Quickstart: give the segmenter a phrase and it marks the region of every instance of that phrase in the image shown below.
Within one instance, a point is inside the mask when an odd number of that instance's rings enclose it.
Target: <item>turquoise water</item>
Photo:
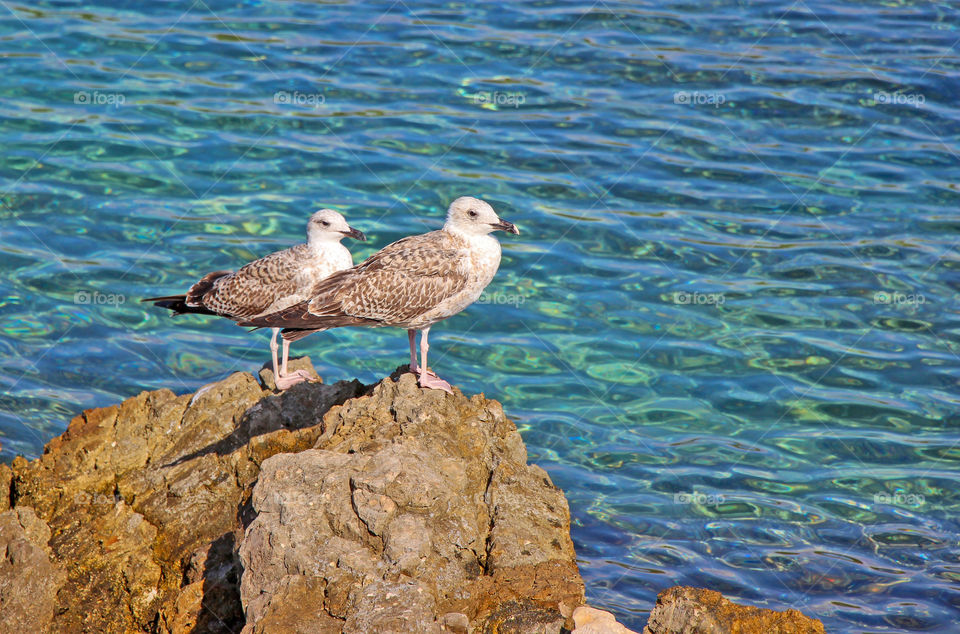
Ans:
[[[562,2],[511,4],[228,2],[94,4],[64,1],[0,4],[2,237],[0,308],[0,457],[33,456],[82,408],[106,405],[149,388],[188,392],[237,370],[255,371],[268,357],[267,338],[210,317],[171,317],[134,300],[177,291],[207,271],[231,267],[302,239],[308,213],[322,206],[337,208],[371,239],[354,250],[358,259],[402,236],[439,226],[447,202],[464,193],[488,198],[523,234],[503,237],[505,260],[484,301],[433,329],[431,365],[463,389],[498,398],[521,427],[533,461],[545,467],[570,498],[577,549],[590,600],[639,630],[658,591],[673,584],[708,586],[740,600],[776,608],[797,607],[837,632],[955,631],[960,619],[958,321],[954,294],[960,286],[958,8],[929,2],[666,3]],[[341,330],[306,338],[293,351],[310,354],[324,379],[376,381],[407,360],[406,337],[400,330]]]

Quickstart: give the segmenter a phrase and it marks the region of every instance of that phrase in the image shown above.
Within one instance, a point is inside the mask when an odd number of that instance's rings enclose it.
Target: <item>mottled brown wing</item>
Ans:
[[[232,275],[221,278],[215,282],[214,287],[203,295],[202,301],[205,306],[222,314],[237,319],[247,319],[260,314],[267,309],[279,298],[293,294],[296,290],[296,278],[299,268],[300,255],[297,251],[299,247],[276,252],[249,263]]]
[[[202,278],[190,287],[184,297],[186,305],[193,307],[206,307],[203,302],[203,296],[215,287],[217,280],[233,274],[234,271],[224,270],[209,273]]]
[[[385,247],[354,268],[358,271],[368,271],[386,269],[404,269],[422,276],[434,276],[448,273],[451,261],[460,255],[465,255],[466,243],[443,231],[434,231],[428,233],[405,237]]]
[[[465,287],[469,270],[469,256],[464,243],[444,232],[439,231],[408,237],[389,245],[364,262],[350,269],[335,273],[315,286],[313,299],[270,315],[240,323],[245,326],[265,326],[301,329],[326,328],[350,325],[394,325],[409,321],[433,308]]]
[[[335,314],[380,322],[388,325],[406,322],[432,309],[466,285],[469,269],[469,255],[464,245],[445,232],[437,231],[426,234],[405,238],[388,246],[357,267],[349,283],[340,285],[334,293],[320,293],[310,302],[309,312],[318,317]]]
[[[467,275],[456,270],[445,275],[421,275],[404,269],[383,269],[369,272],[356,280],[352,286],[338,293],[334,301],[340,304],[339,312],[353,317],[382,322],[387,325],[407,323],[434,308],[465,286]],[[330,302],[321,303],[317,298],[310,302],[309,313],[321,317],[329,311]]]

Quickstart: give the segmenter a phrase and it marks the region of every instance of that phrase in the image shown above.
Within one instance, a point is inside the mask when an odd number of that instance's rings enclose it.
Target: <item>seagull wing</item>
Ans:
[[[311,330],[354,325],[381,326],[402,325],[422,315],[465,288],[469,274],[469,253],[463,240],[442,231],[429,233],[405,238],[389,245],[359,265],[333,274],[315,285],[312,299],[275,313],[240,323],[245,326],[263,326]]]
[[[297,277],[302,259],[303,245],[272,253],[247,264],[231,275],[214,280],[213,287],[202,294],[202,304],[212,310],[235,319],[248,319],[259,315],[269,308],[278,298],[289,296],[296,291]]]

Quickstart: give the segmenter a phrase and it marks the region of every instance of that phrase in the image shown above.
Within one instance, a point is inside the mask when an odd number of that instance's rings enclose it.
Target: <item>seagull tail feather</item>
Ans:
[[[168,309],[172,311],[174,315],[187,314],[204,314],[215,315],[216,313],[202,306],[190,306],[186,304],[186,295],[175,295],[173,296],[146,298],[139,300],[142,302],[153,302],[155,306]]]
[[[186,294],[141,299],[140,302],[154,302],[154,305],[171,310],[175,315],[186,314],[202,314],[217,315],[220,314],[205,307],[203,303],[204,295],[213,289],[217,280],[231,274],[231,271],[216,271],[206,275],[189,288]]]

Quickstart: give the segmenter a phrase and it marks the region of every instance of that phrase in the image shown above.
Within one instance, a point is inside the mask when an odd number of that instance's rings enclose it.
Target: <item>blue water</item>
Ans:
[[[523,231],[504,238],[504,261],[483,302],[433,329],[431,365],[463,389],[498,398],[521,428],[533,461],[545,467],[571,500],[576,545],[589,600],[639,630],[658,591],[673,584],[704,585],[746,602],[815,615],[833,632],[955,631],[960,617],[960,435],[960,326],[954,295],[960,286],[958,9],[930,2],[659,3],[577,2],[483,3],[99,2],[0,2],[0,192],[0,382],[0,457],[36,456],[78,411],[162,387],[185,393],[237,370],[255,371],[268,357],[266,337],[210,317],[171,318],[134,300],[178,291],[207,271],[231,267],[302,239],[307,215],[321,206],[337,208],[371,239],[354,250],[358,259],[400,237],[440,226],[445,206],[457,195],[481,195]],[[298,342],[328,382],[352,377],[375,382],[408,358],[404,332],[338,330]]]

